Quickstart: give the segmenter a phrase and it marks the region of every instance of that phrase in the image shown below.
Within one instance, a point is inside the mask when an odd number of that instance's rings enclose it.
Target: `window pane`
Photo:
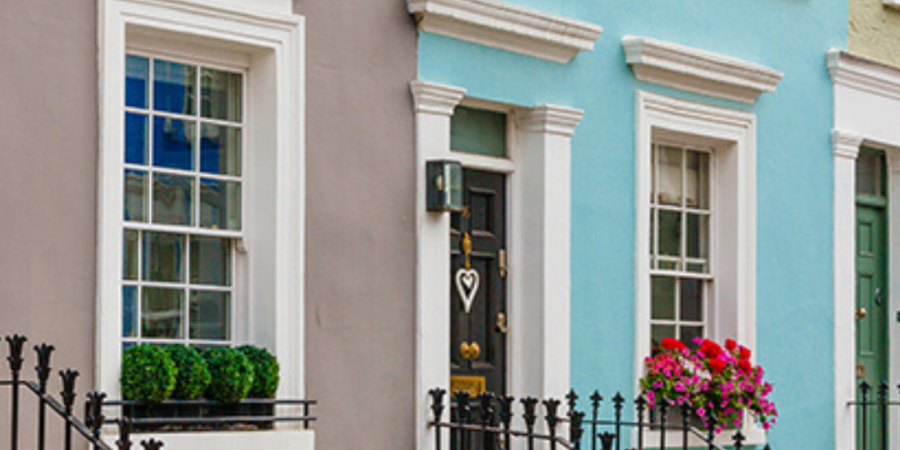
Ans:
[[[140,108],[147,108],[147,101],[149,82],[149,59],[143,57],[128,55],[126,58],[126,73],[125,94],[126,106]]]
[[[185,236],[171,233],[151,232],[144,232],[143,280],[166,282],[184,282],[184,258]]]
[[[675,320],[676,285],[676,280],[671,277],[652,277],[652,319],[659,320]]]
[[[160,167],[187,170],[192,170],[194,166],[194,153],[196,126],[195,122],[164,117],[154,117],[153,124],[153,165]]]
[[[196,84],[196,68],[192,66],[159,60],[154,60],[154,109],[162,111],[192,115],[196,114],[195,106]]]
[[[156,288],[144,287],[141,308],[141,337],[146,338],[161,338],[180,339],[183,335],[182,329],[183,301],[184,291],[179,289]]]
[[[451,132],[450,141],[451,149],[455,151],[497,157],[507,157],[507,114],[500,112],[490,111],[458,106],[451,117]]]
[[[694,338],[698,337],[703,338],[703,327],[696,326],[682,326],[680,339],[691,348],[695,348],[698,346],[693,342]]]
[[[137,287],[133,286],[123,286],[122,297],[123,301],[122,309],[123,313],[123,337],[137,337],[137,327],[136,327],[138,319],[137,296]]]
[[[680,205],[682,197],[682,158],[683,152],[680,148],[666,147],[661,147],[659,154],[658,174],[659,182],[658,203],[665,204]]]
[[[709,171],[709,154],[701,152],[688,151],[686,154],[686,194],[685,205],[692,208],[709,209],[709,184],[710,180]]]
[[[682,278],[680,281],[680,321],[703,322],[703,280]]]
[[[669,325],[653,325],[651,328],[651,350],[659,348],[660,344],[664,338],[669,337],[676,338],[675,326]]]
[[[693,214],[687,213],[687,256],[690,258],[707,258],[708,252],[709,232],[708,226],[709,216]]]
[[[200,147],[201,157],[200,165],[203,172],[217,174],[241,176],[241,130],[237,128],[207,124],[203,124]]]
[[[148,194],[148,176],[146,171],[126,170],[124,181],[125,186],[124,205],[124,220],[128,221],[143,222],[147,222]]]
[[[659,254],[671,256],[680,256],[681,244],[681,213],[672,211],[666,211],[660,210],[658,216],[658,230],[659,234],[658,238]]]
[[[238,122],[242,121],[242,74],[211,69],[201,69],[202,103],[202,117]]]
[[[164,174],[153,174],[153,222],[160,224],[183,225],[191,225],[193,216],[192,200],[194,181],[194,177],[189,177]]]
[[[863,194],[883,196],[884,192],[882,179],[884,171],[883,164],[883,153],[864,148],[859,153],[857,160],[857,193]]]
[[[241,230],[241,187],[239,183],[209,179],[201,179],[201,227],[217,229]]]
[[[130,113],[126,113],[125,118],[125,162],[131,164],[138,164],[143,165],[147,164],[148,138],[148,119],[146,115]]]
[[[231,286],[231,243],[230,239],[201,236],[192,236],[190,247],[190,283],[195,284],[200,284],[220,286]]]
[[[190,310],[190,339],[228,340],[230,336],[230,294],[226,292],[202,291],[191,291]]]
[[[139,235],[138,231],[132,230],[125,230],[124,234],[123,257],[123,278],[127,280],[136,280],[138,277],[138,239]]]

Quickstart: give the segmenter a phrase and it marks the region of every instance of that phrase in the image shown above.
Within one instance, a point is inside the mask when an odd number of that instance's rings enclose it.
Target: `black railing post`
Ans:
[[[660,399],[659,405],[660,413],[660,449],[665,450],[666,448],[666,433],[668,429],[667,426],[667,415],[669,404],[666,399]]]
[[[712,404],[709,404],[707,413],[708,441],[708,450],[715,450],[715,429],[717,424],[713,409]]]
[[[38,421],[38,450],[45,450],[46,442],[46,402],[44,395],[46,396],[48,380],[52,370],[50,365],[51,357],[54,347],[45,343],[33,348],[37,354],[38,363],[35,369],[37,373],[39,390],[40,396],[39,400]]]
[[[12,411],[11,420],[11,432],[10,437],[12,450],[17,450],[18,444],[18,427],[19,405],[19,384],[21,369],[24,360],[22,354],[23,344],[27,341],[26,337],[18,335],[6,336],[10,354],[7,359],[9,363],[12,378],[11,407]]]
[[[743,446],[743,442],[747,439],[746,438],[739,429],[733,437],[734,446],[734,450],[742,450]]]
[[[617,393],[613,399],[613,401],[615,412],[615,442],[616,450],[620,450],[621,446],[621,441],[622,411],[625,400],[621,393]]]
[[[105,393],[95,391],[87,394],[86,411],[86,420],[85,422],[91,430],[93,436],[97,442],[100,442],[101,431],[105,420],[103,413],[103,403],[106,397]],[[94,448],[96,450],[100,450],[99,444],[95,443]]]
[[[441,439],[442,431],[440,425],[442,418],[444,407],[443,400],[446,393],[444,389],[436,388],[429,391],[429,393],[431,400],[431,408],[434,419],[435,429],[435,450],[441,450]]]
[[[599,406],[603,398],[598,391],[594,391],[590,398],[592,407],[591,440],[591,450],[596,450],[598,434],[597,433],[597,422],[599,418]]]
[[[637,439],[638,441],[637,450],[643,450],[644,414],[645,410],[647,406],[647,402],[641,393],[635,401],[635,404],[637,412],[637,422],[638,432]]]
[[[466,391],[460,391],[455,393],[457,404],[457,409],[460,426],[468,423],[469,413],[470,408],[469,405],[469,393]],[[458,429],[459,433],[458,446],[463,450],[470,450],[469,436],[469,432],[462,427]]]
[[[304,420],[302,421],[304,430],[309,429],[310,422],[309,418],[310,414],[310,405],[308,402],[304,402],[302,406],[303,412]]]
[[[618,443],[615,434],[607,432],[605,432],[598,435],[601,443],[601,450],[611,450],[614,442],[618,445]]]
[[[117,421],[119,432],[119,438],[116,442],[117,448],[119,450],[130,450],[132,445],[130,437],[132,428],[132,422],[130,418],[122,419]]]
[[[691,409],[687,403],[683,403],[681,406],[682,422],[682,432],[683,450],[688,450],[689,446],[689,433],[690,417]]]
[[[484,392],[479,397],[481,420],[481,435],[483,447],[481,448],[484,450],[490,450],[492,447],[492,438],[491,434],[488,430],[488,427],[493,425],[494,410],[493,405],[494,394],[488,392]]]
[[[550,449],[555,450],[557,445],[556,432],[556,427],[559,421],[558,412],[558,408],[561,402],[559,400],[550,398],[543,401],[546,413],[545,419],[547,424],[550,440]]]
[[[537,418],[535,409],[538,402],[538,399],[531,397],[528,397],[521,399],[524,409],[523,419],[524,419],[526,425],[527,435],[526,433],[528,450],[534,450],[534,426]]]
[[[868,446],[867,438],[868,422],[867,412],[868,408],[868,394],[871,387],[865,380],[860,384],[860,388],[862,399],[860,406],[862,408],[861,415],[861,419],[862,427],[859,429],[863,430],[861,434],[862,436],[862,450],[867,450]]]
[[[71,368],[64,371],[60,371],[63,387],[61,394],[63,400],[65,413],[65,450],[71,450],[72,444],[71,440],[72,436],[72,413],[76,395],[75,388],[75,383],[79,373]]]
[[[513,416],[512,410],[515,397],[510,396],[500,398],[501,403],[500,418],[503,425],[504,440],[505,450],[511,450],[512,446],[511,437],[511,424]]]
[[[889,386],[886,381],[883,381],[879,386],[878,400],[880,413],[881,425],[881,450],[888,450],[888,409],[887,411],[888,403],[888,394]]]

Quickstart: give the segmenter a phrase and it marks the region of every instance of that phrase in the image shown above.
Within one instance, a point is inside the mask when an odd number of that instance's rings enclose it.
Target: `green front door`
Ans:
[[[887,287],[887,223],[886,212],[887,202],[884,183],[884,158],[883,153],[863,149],[858,164],[856,244],[857,248],[856,265],[857,269],[856,290],[856,327],[857,383],[867,382],[872,388],[868,395],[870,401],[877,397],[877,387],[883,382],[888,382]],[[883,450],[881,443],[881,428],[882,418],[877,407],[868,407],[864,418],[861,409],[857,414],[858,434],[858,448],[869,450]]]

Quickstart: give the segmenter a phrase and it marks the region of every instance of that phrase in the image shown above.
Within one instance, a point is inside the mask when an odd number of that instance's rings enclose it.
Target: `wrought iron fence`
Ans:
[[[873,386],[863,380],[858,387],[858,400],[848,402],[848,406],[854,406],[857,410],[857,437],[858,441],[857,450],[887,450],[888,444],[889,428],[888,424],[890,407],[900,406],[900,401],[890,400],[889,395],[890,386],[885,380],[877,386]]]
[[[240,402],[232,404],[224,404],[207,400],[169,400],[157,403],[142,401],[105,401],[102,406],[119,408],[119,419],[107,419],[107,423],[115,423],[123,419],[134,425],[132,429],[147,430],[164,429],[165,431],[188,430],[214,430],[236,425],[261,429],[271,428],[276,422],[287,422],[300,423],[304,429],[309,429],[312,422],[318,419],[311,414],[310,408],[318,403],[314,400],[288,399],[245,399]],[[276,407],[292,408],[300,411],[292,412],[277,412]]]
[[[8,388],[10,392],[10,426],[9,437],[11,450],[17,450],[22,440],[20,433],[23,421],[21,400],[23,395],[33,395],[37,400],[36,431],[35,441],[37,450],[46,450],[48,435],[48,417],[62,421],[63,429],[62,444],[65,450],[71,450],[76,439],[85,442],[95,450],[114,450],[101,439],[101,430],[105,421],[102,412],[102,404],[107,394],[95,391],[87,393],[84,398],[84,416],[81,420],[75,415],[77,398],[76,385],[79,372],[70,368],[59,371],[60,381],[62,389],[59,401],[48,392],[52,370],[51,365],[51,356],[55,349],[52,345],[42,344],[33,347],[37,357],[36,374],[36,381],[23,379],[22,367],[25,361],[24,348],[27,338],[20,335],[6,336],[8,351],[7,361],[10,373],[9,379],[0,379],[0,387]],[[117,450],[129,450],[132,445],[129,436],[130,425],[126,420],[118,422],[120,434],[116,444]],[[163,444],[158,441],[149,440],[140,443],[145,450],[159,450]]]
[[[437,388],[430,391],[432,419],[428,426],[449,430],[449,439],[445,439],[442,432],[435,432],[435,450],[442,450],[445,445],[451,450],[510,450],[518,440],[530,450],[541,444],[552,450],[622,450],[631,445],[633,450],[656,449],[694,449],[723,450],[716,442],[715,419],[712,413],[702,418],[686,406],[676,406],[661,401],[652,409],[646,400],[640,396],[633,401],[635,419],[626,419],[626,399],[618,392],[604,408],[604,398],[596,390],[589,398],[590,415],[580,410],[578,403],[579,396],[572,390],[565,396],[566,411],[561,413],[562,400],[528,397],[519,399],[487,393],[472,398],[468,392],[457,392],[453,394],[449,405],[445,404],[446,390]],[[740,430],[735,430],[728,446],[737,450],[744,450],[746,438]],[[668,432],[675,432],[679,437],[676,442],[667,442]],[[447,421],[443,416],[448,405],[451,410]],[[706,428],[695,426],[704,422],[710,425]]]

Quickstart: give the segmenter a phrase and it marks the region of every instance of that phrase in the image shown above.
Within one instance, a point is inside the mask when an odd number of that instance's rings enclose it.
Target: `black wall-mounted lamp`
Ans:
[[[447,211],[458,212],[462,210],[462,170],[460,162],[449,160],[427,161],[427,210],[434,212],[443,212]]]

